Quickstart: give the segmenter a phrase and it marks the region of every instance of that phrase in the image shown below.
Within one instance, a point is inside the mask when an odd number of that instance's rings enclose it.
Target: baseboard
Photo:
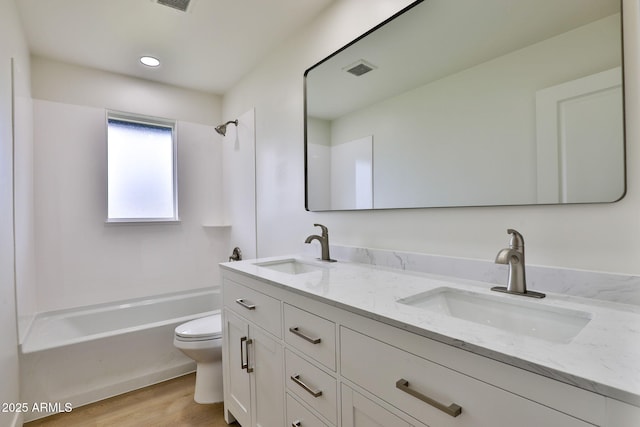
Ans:
[[[91,391],[80,395],[70,396],[67,400],[72,403],[74,408],[92,403],[155,384],[190,373],[195,371],[196,366],[194,362],[188,362],[188,363],[176,366],[160,371],[155,372],[97,389]]]
[[[22,427],[23,425],[23,414],[18,412],[16,413],[15,413],[12,421],[10,425],[10,427]]]
[[[195,362],[191,361],[187,363],[171,367],[167,369],[136,377],[128,380],[85,392],[75,395],[68,396],[59,401],[71,403],[73,408],[76,408],[106,399],[175,378],[195,371],[196,366]],[[32,421],[49,416],[55,413],[37,412],[39,413],[27,413],[25,422]],[[22,426],[22,424],[17,424],[18,427]]]

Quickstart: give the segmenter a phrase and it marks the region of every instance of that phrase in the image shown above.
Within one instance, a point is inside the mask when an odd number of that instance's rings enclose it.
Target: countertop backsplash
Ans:
[[[398,251],[331,245],[330,250],[332,258],[340,260],[411,271],[427,273],[485,282],[500,285],[506,285],[509,266],[496,264],[491,260],[483,260],[442,256]],[[531,265],[526,265],[527,289],[533,290],[633,305],[640,309],[640,276]],[[319,245],[311,244],[302,245],[301,255],[308,257],[313,257],[319,255]]]

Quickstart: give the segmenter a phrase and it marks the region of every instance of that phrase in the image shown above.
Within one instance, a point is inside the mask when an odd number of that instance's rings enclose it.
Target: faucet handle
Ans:
[[[321,228],[322,232],[322,236],[324,237],[328,236],[328,228],[325,226],[321,224],[317,224],[317,223],[313,225]]]
[[[512,235],[510,242],[510,247],[516,249],[523,249],[524,247],[524,239],[521,233],[514,229],[507,229],[507,233]]]

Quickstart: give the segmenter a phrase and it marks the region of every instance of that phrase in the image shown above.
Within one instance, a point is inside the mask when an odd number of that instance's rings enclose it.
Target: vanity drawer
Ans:
[[[282,332],[281,329],[282,322],[281,305],[280,301],[267,295],[261,293],[235,282],[225,278],[223,282],[223,302],[224,306],[271,333],[277,337],[281,337]]]
[[[294,394],[323,416],[333,424],[337,424],[337,382],[335,378],[288,350],[285,351],[285,361],[286,383],[288,389]]]
[[[399,427],[413,427],[412,425],[355,391],[349,387],[343,384],[341,392],[342,406],[341,414],[342,418],[342,427],[384,427],[388,426]]]
[[[450,426],[471,427],[483,426],[556,427],[586,427],[591,425],[567,415],[424,359],[344,327],[340,328],[341,356],[341,372],[343,376],[425,424],[446,427]],[[455,405],[459,405],[461,409],[460,415],[454,416]],[[441,404],[443,409],[439,409],[427,402],[430,398],[434,405]],[[449,410],[453,414],[448,414],[444,410]]]
[[[336,366],[336,352],[335,323],[318,316],[284,303],[284,326],[285,341],[289,344],[335,372]]]
[[[310,411],[287,393],[287,406],[286,410],[287,416],[285,425],[288,427],[329,427]]]

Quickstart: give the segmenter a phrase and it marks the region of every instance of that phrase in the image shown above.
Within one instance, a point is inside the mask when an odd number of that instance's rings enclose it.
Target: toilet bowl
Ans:
[[[175,328],[174,339],[174,346],[197,363],[194,399],[197,403],[214,403],[223,401],[222,384],[222,368],[221,364],[222,354],[222,326],[220,313],[210,316],[190,321]]]

